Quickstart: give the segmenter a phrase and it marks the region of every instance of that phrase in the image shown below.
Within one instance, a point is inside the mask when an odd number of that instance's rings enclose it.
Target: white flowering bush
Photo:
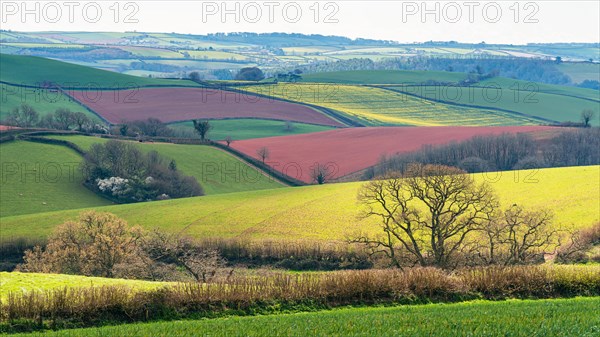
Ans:
[[[97,179],[96,182],[98,188],[101,192],[109,194],[113,196],[121,196],[127,193],[129,186],[128,187],[129,180],[119,177],[110,177],[105,179]]]

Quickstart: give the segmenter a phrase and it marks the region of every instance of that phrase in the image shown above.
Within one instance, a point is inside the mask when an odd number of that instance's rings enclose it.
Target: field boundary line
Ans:
[[[507,109],[474,105],[463,104],[437,99],[423,97],[416,94],[406,92],[401,90],[393,89],[393,88],[374,85],[365,85],[365,86],[384,90],[407,95],[417,98],[432,102],[449,105],[467,108],[472,108],[503,112],[514,114],[523,117],[533,120],[537,120],[543,122],[556,124],[561,122],[554,120],[541,117],[537,117],[529,115],[516,111]]]

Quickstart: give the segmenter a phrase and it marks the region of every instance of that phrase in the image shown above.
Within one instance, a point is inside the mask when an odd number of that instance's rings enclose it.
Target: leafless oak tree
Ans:
[[[311,168],[310,175],[312,181],[319,184],[323,184],[327,182],[334,177],[337,170],[333,163],[323,164],[319,163],[315,163]]]
[[[407,252],[421,266],[433,265],[443,268],[451,268],[453,256],[464,248],[470,235],[488,221],[499,204],[491,188],[486,183],[476,184],[470,176],[460,169],[438,165],[411,164],[403,177],[393,175],[366,183],[360,190],[358,199],[366,207],[362,216],[366,218],[379,217],[383,235],[377,238],[361,237],[352,240],[383,249],[397,267],[402,264],[398,257],[398,251]]]
[[[261,147],[256,152],[259,157],[261,159],[264,164],[267,158],[268,159],[270,155],[270,152],[268,148],[266,147]]]

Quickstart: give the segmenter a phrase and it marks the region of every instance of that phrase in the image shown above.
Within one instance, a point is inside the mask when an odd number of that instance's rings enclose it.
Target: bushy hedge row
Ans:
[[[432,268],[419,268],[404,270],[374,270],[334,272],[314,274],[276,274],[265,276],[236,277],[216,283],[204,284],[181,284],[154,290],[137,290],[115,286],[12,293],[0,303],[1,331],[10,331],[96,325],[108,322],[127,322],[194,317],[213,317],[225,314],[251,314],[301,309],[308,310],[346,305],[359,305],[379,303],[408,303],[447,302],[476,299],[545,298],[600,295],[600,266],[567,267],[563,266],[517,266],[513,267],[493,267],[465,269],[450,273]]]

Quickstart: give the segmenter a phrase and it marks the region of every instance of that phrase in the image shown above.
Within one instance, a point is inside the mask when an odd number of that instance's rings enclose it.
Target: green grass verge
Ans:
[[[501,302],[475,301],[453,304],[437,304],[368,308],[347,308],[316,312],[248,317],[232,317],[212,319],[136,324],[107,327],[70,330],[43,333],[44,336],[170,336],[174,337],[193,336],[448,336],[572,336],[588,337],[600,335],[600,315],[596,312],[600,304],[600,297],[586,298],[542,300],[510,300]],[[19,336],[39,336],[43,334],[29,334]]]
[[[159,282],[108,278],[96,277],[89,277],[76,275],[56,274],[30,273],[12,272],[0,272],[0,299],[6,298],[9,293],[25,293],[33,291],[41,291],[59,289],[67,287],[72,288],[84,288],[102,286],[125,286],[137,290],[154,290],[169,284],[169,282]]]
[[[147,203],[96,207],[98,211],[112,212],[133,224],[139,224],[149,229],[158,227],[171,232],[183,231],[189,235],[197,237],[209,237],[295,240],[299,239],[322,240],[343,240],[360,230],[378,234],[377,219],[357,219],[360,209],[356,197],[362,183],[345,183],[254,191]],[[487,180],[496,191],[504,207],[516,203],[530,209],[550,208],[555,214],[554,225],[575,228],[587,227],[600,220],[600,211],[598,204],[600,185],[600,166],[588,166],[480,174],[473,176],[479,181]],[[39,238],[51,233],[54,227],[68,219],[76,219],[81,210],[66,211],[2,218],[1,229],[3,236]]]
[[[91,85],[92,89],[97,87],[110,88],[119,88],[152,85],[182,85],[191,86],[195,83],[187,81],[148,78],[131,76],[63,62],[39,57],[0,54],[0,65],[2,69],[0,76],[0,80],[11,83],[37,86],[41,83],[48,82],[56,83],[64,87],[87,87]]]
[[[136,143],[144,152],[155,151],[168,158],[175,160],[178,169],[187,175],[194,176],[203,188],[207,195],[276,188],[282,187],[283,185],[262,173],[262,171],[250,166],[232,155],[215,147],[199,145],[188,145],[161,143]],[[88,150],[92,144],[107,141],[109,139],[95,137],[81,136],[46,136],[50,138],[64,140],[74,143],[84,150]]]
[[[213,129],[209,132],[208,137],[213,140],[222,140],[229,136],[234,140],[241,140],[259,138],[280,136],[311,133],[334,129],[331,127],[293,122],[293,126],[291,130],[285,130],[286,123],[282,121],[251,119],[230,119],[226,120],[210,120]],[[181,131],[192,136],[197,137],[191,121],[184,122],[175,123],[168,125],[173,129]]]
[[[99,206],[111,204],[111,202],[90,191],[82,185],[82,177],[78,168],[81,158],[75,151],[64,146],[44,144],[20,141],[16,141],[0,145],[1,182],[0,195],[1,204],[0,211],[0,217],[23,214],[45,212],[77,208]]]

